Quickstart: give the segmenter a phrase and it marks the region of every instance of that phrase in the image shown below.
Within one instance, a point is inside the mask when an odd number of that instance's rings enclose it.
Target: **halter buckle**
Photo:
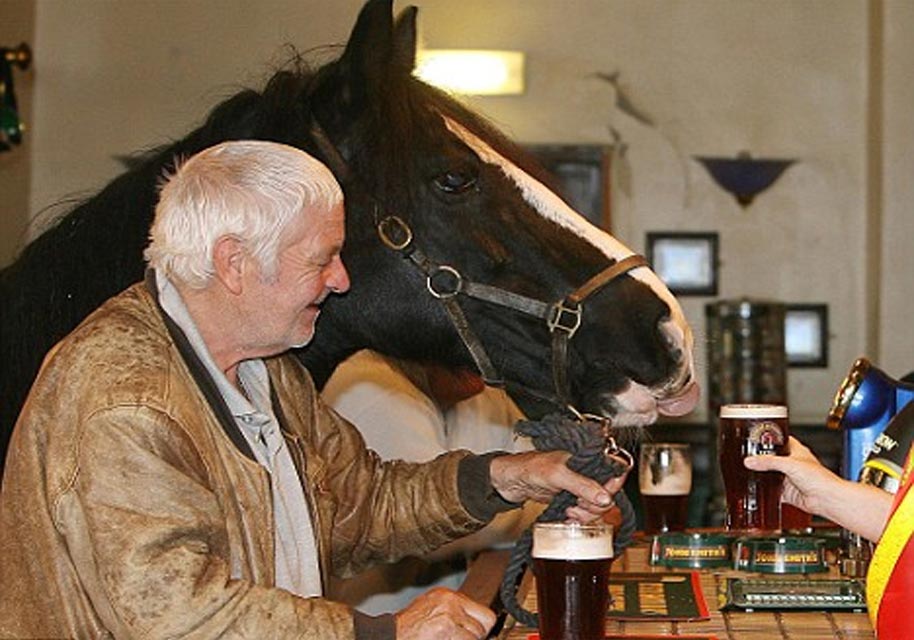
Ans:
[[[549,315],[546,320],[549,330],[553,333],[558,329],[565,331],[568,335],[568,340],[572,337],[581,325],[582,317],[582,310],[580,305],[575,302],[573,307],[565,306],[565,299],[554,304],[550,309]],[[568,324],[564,323],[567,317]]]
[[[394,250],[401,251],[407,248],[411,244],[413,237],[412,231],[408,224],[396,215],[390,215],[379,221],[377,225],[377,231],[383,243],[390,248]]]

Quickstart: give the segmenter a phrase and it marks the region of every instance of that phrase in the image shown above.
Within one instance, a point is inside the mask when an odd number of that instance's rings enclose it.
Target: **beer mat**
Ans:
[[[605,640],[665,640],[669,639],[684,640],[718,640],[716,635],[698,634],[673,635],[665,634],[617,634],[613,633],[604,635]],[[531,633],[527,635],[526,640],[540,640],[539,633]]]
[[[700,584],[699,572],[695,571],[674,573],[615,573],[610,576],[609,583],[611,602],[607,615],[609,619],[643,620],[695,621],[709,619],[709,611]]]
[[[732,536],[724,534],[669,532],[652,537],[651,543],[649,561],[652,566],[664,566],[670,568],[688,568],[695,569],[731,566],[731,550]]]
[[[827,572],[828,568],[825,553],[825,540],[811,537],[780,536],[782,537],[743,537],[736,540],[733,551],[734,569],[764,573],[787,574]]]
[[[845,610],[861,612],[866,610],[865,587],[861,581],[848,578],[820,579],[771,578],[725,578],[718,583],[718,602],[720,611],[739,610],[750,612],[757,610]]]

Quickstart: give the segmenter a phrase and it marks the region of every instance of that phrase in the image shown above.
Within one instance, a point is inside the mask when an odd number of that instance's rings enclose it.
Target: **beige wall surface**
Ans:
[[[914,2],[887,2],[884,18],[885,41],[883,82],[886,86],[882,130],[883,206],[881,281],[879,336],[879,363],[887,370],[901,375],[914,370],[914,227],[914,85],[910,80],[914,61]]]
[[[911,177],[912,91],[908,77],[914,52],[914,22],[910,4],[885,0],[884,43],[876,68],[882,69],[882,141],[871,139],[872,23],[867,3],[857,0],[638,0],[417,0],[422,41],[427,47],[517,48],[527,53],[527,91],[523,96],[468,99],[520,142],[612,144],[618,135],[613,188],[613,232],[634,249],[643,251],[646,231],[718,231],[721,243],[720,298],[749,296],[792,303],[820,302],[829,304],[831,329],[829,368],[789,370],[790,402],[797,421],[821,421],[850,362],[864,353],[896,376],[914,368],[914,331],[904,331],[914,312],[912,255]],[[286,43],[303,49],[345,41],[361,2],[354,0],[125,0],[120,2],[37,0],[30,203],[32,215],[67,197],[94,192],[121,170],[116,156],[163,143],[190,130],[213,104],[243,86],[256,86],[289,55]],[[693,155],[734,155],[743,149],[760,156],[797,159],[776,184],[744,210],[714,183]],[[688,296],[682,303],[696,330],[700,362],[705,354],[704,307],[713,298]],[[875,222],[881,252],[882,285],[866,268],[867,228]],[[650,125],[621,110],[615,88],[594,74],[618,72],[621,91],[650,121]],[[884,169],[877,185],[869,183],[874,152]],[[881,210],[872,211],[873,188],[879,189]]]

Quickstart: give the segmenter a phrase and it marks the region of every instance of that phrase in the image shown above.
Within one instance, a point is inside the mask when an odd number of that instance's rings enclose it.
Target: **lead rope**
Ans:
[[[516,433],[530,437],[536,450],[565,450],[573,453],[566,464],[571,469],[604,485],[611,478],[620,476],[631,468],[633,460],[629,452],[617,445],[611,433],[608,420],[590,416],[580,416],[576,419],[561,414],[551,414],[538,421],[520,421],[515,427]],[[538,627],[538,616],[522,607],[517,598],[517,592],[522,574],[531,561],[532,541],[532,525],[517,540],[511,554],[500,589],[501,601],[507,612],[524,625],[534,628]],[[614,534],[614,556],[618,557],[630,543],[636,528],[635,511],[623,490],[615,494],[615,503],[622,511],[622,524]],[[565,510],[576,502],[576,497],[566,490],[556,495],[536,521],[548,522],[565,520]]]

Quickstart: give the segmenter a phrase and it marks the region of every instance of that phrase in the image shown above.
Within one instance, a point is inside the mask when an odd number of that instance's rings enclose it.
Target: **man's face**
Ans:
[[[344,207],[341,203],[330,212],[303,212],[299,220],[290,226],[280,246],[275,277],[266,282],[259,267],[245,273],[245,303],[250,311],[249,349],[265,355],[282,352],[289,348],[304,346],[312,339],[321,304],[331,292],[342,293],[350,286],[348,274],[340,258],[340,252],[344,239]]]

